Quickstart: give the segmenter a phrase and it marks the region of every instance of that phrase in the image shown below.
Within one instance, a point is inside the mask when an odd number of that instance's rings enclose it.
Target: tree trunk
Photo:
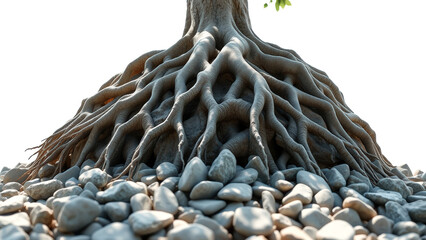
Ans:
[[[115,76],[104,84],[97,94],[85,100],[74,118],[59,129],[40,146],[37,158],[31,165],[31,178],[36,176],[39,169],[48,163],[56,165],[56,173],[72,165],[80,165],[87,159],[96,159],[96,166],[107,170],[114,165],[123,165],[124,169],[119,177],[127,175],[131,178],[141,162],[154,167],[165,161],[172,162],[182,169],[191,158],[199,157],[209,165],[222,149],[229,149],[236,157],[239,165],[245,166],[249,159],[258,156],[270,174],[295,165],[322,176],[321,168],[329,167],[346,162],[351,168],[367,176],[374,182],[383,177],[392,175],[391,165],[381,153],[375,139],[375,134],[369,126],[349,109],[337,87],[325,73],[307,64],[295,52],[262,41],[252,32],[246,0],[188,0],[187,16],[183,37],[167,50],[146,53],[128,65],[124,72]]]

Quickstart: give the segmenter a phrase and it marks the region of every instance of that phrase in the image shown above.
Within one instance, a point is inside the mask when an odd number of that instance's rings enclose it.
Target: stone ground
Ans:
[[[329,169],[322,169],[327,181],[296,166],[274,173],[267,182],[268,174],[258,157],[250,157],[247,166],[238,166],[232,153],[224,149],[211,166],[207,166],[198,158],[193,158],[180,174],[172,163],[164,163],[153,169],[144,164],[140,165],[132,181],[119,180],[111,181],[124,167],[116,166],[108,173],[95,168],[92,160],[85,161],[81,168],[75,166],[52,178],[54,166],[48,165],[40,170],[39,177],[22,185],[19,180],[25,166],[20,165],[13,169],[3,169],[0,176],[0,239],[22,239],[41,240],[58,239],[65,240],[146,239],[150,240],[171,239],[269,239],[273,240],[286,239],[421,239],[426,240],[426,173],[419,171],[412,173],[406,164],[395,169],[405,175],[407,179],[390,178],[382,179],[375,187],[360,173],[349,169],[348,165],[342,164]]]

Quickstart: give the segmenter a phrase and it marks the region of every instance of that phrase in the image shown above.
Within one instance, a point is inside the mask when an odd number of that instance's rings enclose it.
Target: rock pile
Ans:
[[[413,174],[406,165],[396,169],[401,175],[405,174],[406,179],[388,178],[380,180],[375,188],[361,173],[349,169],[348,165],[342,164],[329,169],[322,169],[326,179],[294,166],[275,173],[268,178],[267,171],[258,157],[251,157],[245,167],[238,166],[234,157],[230,151],[224,150],[209,167],[202,160],[196,157],[187,164],[183,172],[179,173],[173,164],[163,163],[154,169],[142,163],[130,182],[123,179],[111,181],[124,168],[120,166],[113,167],[109,174],[96,168],[93,161],[88,160],[80,167],[75,166],[60,174],[50,178],[52,166],[46,166],[40,170],[38,178],[23,184],[19,181],[24,171],[18,169],[2,171],[0,189],[0,239],[56,239],[69,240],[142,239],[156,240],[165,239],[251,239],[370,239],[426,239],[426,174],[419,171]]]

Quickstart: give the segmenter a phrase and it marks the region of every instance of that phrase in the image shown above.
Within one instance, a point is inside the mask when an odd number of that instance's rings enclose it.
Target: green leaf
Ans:
[[[276,0],[275,7],[277,12],[278,10],[279,12],[279,8],[281,4],[281,0]]]
[[[266,2],[264,5],[264,8],[267,8],[268,6],[268,4]]]

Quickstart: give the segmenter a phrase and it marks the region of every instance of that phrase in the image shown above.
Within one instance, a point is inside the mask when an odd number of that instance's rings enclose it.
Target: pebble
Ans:
[[[200,158],[196,157],[195,157],[189,161],[185,167],[183,171],[180,179],[178,185],[179,190],[189,192],[195,185],[204,180],[206,180],[207,176],[207,168],[206,166]]]
[[[418,226],[415,222],[409,221],[402,221],[400,222],[399,222],[394,225],[392,230],[393,234],[400,236],[409,233],[413,233],[420,234],[420,231]]]
[[[8,225],[0,229],[0,239],[5,240],[28,240],[30,239],[27,233],[21,228],[17,226],[13,225]]]
[[[390,201],[385,204],[385,215],[389,218],[395,223],[397,223],[403,221],[411,221],[408,211],[404,208],[398,203],[393,201]]]
[[[175,192],[178,188],[178,183],[181,177],[171,176],[162,181],[160,185],[161,186],[168,188],[172,191]]]
[[[83,186],[89,182],[93,183],[97,188],[103,188],[108,182],[108,174],[104,171],[98,168],[93,168],[82,173],[78,178],[79,181]]]
[[[347,185],[347,187],[352,189],[356,191],[361,194],[363,194],[369,191],[370,187],[366,183],[360,182],[358,183],[354,183]]]
[[[370,178],[368,178],[359,172],[355,170],[352,170],[350,175],[347,181],[348,184],[359,183],[364,183],[368,185],[370,190],[373,187],[369,179]]]
[[[156,175],[158,180],[162,181],[168,178],[169,177],[174,177],[178,176],[178,171],[176,167],[173,163],[168,162],[164,162],[157,166],[156,171]]]
[[[296,176],[298,172],[304,170],[304,168],[300,167],[294,167],[296,168],[291,168],[283,170],[282,171],[283,174],[286,180],[290,181],[294,181],[296,180]]]
[[[53,238],[49,235],[45,233],[38,233],[33,231],[33,233],[32,231],[29,237],[29,239],[34,240],[53,240]]]
[[[424,191],[426,190],[425,188],[426,187],[421,184],[417,182],[407,181],[405,183],[407,186],[412,188],[413,190],[413,194],[415,194],[419,192]]]
[[[233,179],[236,173],[236,159],[232,152],[227,149],[223,149],[217,157],[213,162],[208,172],[208,178],[211,180],[223,183],[224,184],[228,183],[231,179]]]
[[[279,230],[291,226],[296,226],[301,228],[302,226],[303,225],[293,219],[286,216],[282,214],[278,213],[272,213],[271,216],[275,227]]]
[[[316,235],[318,231],[317,229],[311,226],[307,226],[303,228],[303,231],[307,233],[312,239],[316,239]]]
[[[83,190],[81,187],[77,186],[72,186],[68,187],[59,189],[58,190],[54,192],[53,197],[58,198],[75,195],[79,195]]]
[[[109,202],[105,204],[104,209],[109,218],[110,219],[114,222],[120,222],[128,218],[128,217],[130,213],[130,204],[125,202]]]
[[[120,239],[125,240],[140,240],[141,238],[134,233],[129,225],[124,223],[119,222],[116,222],[109,224],[96,231],[91,235],[91,239],[94,240]]]
[[[64,183],[69,179],[73,177],[77,179],[79,178],[80,173],[80,169],[78,166],[74,166],[62,172],[54,176],[56,177],[52,178],[60,181],[63,183]]]
[[[348,180],[349,177],[351,172],[350,173],[350,169],[349,165],[345,164],[342,164],[335,166],[331,169],[333,169],[333,168],[339,171],[344,178],[346,182],[347,179]]]
[[[0,228],[2,228],[8,225],[14,225],[23,229],[24,229],[24,231],[28,232],[31,230],[31,226],[30,219],[27,213],[25,212],[19,212],[9,215],[0,215]]]
[[[280,207],[278,211],[282,214],[289,217],[294,219],[298,216],[300,212],[303,208],[303,203],[299,200],[294,200]]]
[[[69,197],[57,198],[53,198],[51,205],[51,209],[53,210],[55,220],[56,219],[58,219],[59,214],[62,208],[65,204],[66,203],[72,199],[78,197],[76,196],[67,196]]]
[[[370,200],[365,197],[354,190],[346,187],[341,187],[339,191],[340,196],[344,199],[348,197],[353,197],[358,199],[372,207],[374,207],[374,203]]]
[[[142,192],[147,193],[147,188],[145,184],[139,183],[140,184],[130,181],[126,181],[121,183],[120,183],[104,191],[101,191],[97,192],[96,196],[96,200],[100,203],[105,203],[113,201],[120,201],[129,202],[131,197],[136,194]]]
[[[130,198],[130,205],[133,212],[135,212],[141,210],[151,210],[152,208],[152,201],[149,196],[143,193],[139,193],[134,195]]]
[[[195,224],[190,224],[183,226],[181,226],[174,228],[167,233],[167,239],[172,240],[214,240],[214,234],[212,230],[200,224],[194,223]]]
[[[185,194],[185,193],[179,190],[174,193],[177,200],[178,200],[179,206],[188,206],[188,198]]]
[[[382,178],[377,184],[377,186],[381,188],[381,189],[393,191],[398,192],[402,195],[403,198],[407,198],[411,193],[407,185],[403,181],[399,179],[387,178]]]
[[[194,221],[195,224],[200,224],[207,227],[208,228],[213,231],[214,235],[214,239],[219,240],[228,240],[229,238],[228,234],[229,234],[227,229],[214,220],[205,216],[197,215]]]
[[[407,197],[407,201],[409,202],[413,202],[421,200],[422,201],[426,201],[426,196],[415,195],[411,195]]]
[[[245,202],[251,200],[253,195],[251,186],[247,184],[241,183],[229,183],[220,190],[217,195],[218,198],[223,200],[239,202]]]
[[[316,236],[318,240],[327,240],[331,239],[348,240],[352,240],[355,234],[355,232],[352,226],[348,223],[344,221],[340,220],[335,220],[325,225],[317,232]]]
[[[348,197],[344,199],[343,204],[342,203],[343,208],[351,208],[358,212],[358,213],[362,220],[369,220],[375,216],[377,215],[377,213],[374,208],[373,208],[364,202],[357,198],[353,197]]]
[[[9,189],[1,191],[0,196],[2,197],[9,198],[15,196],[19,194],[19,191],[15,189]]]
[[[285,180],[280,179],[275,182],[275,188],[281,191],[282,192],[286,192],[291,190],[294,186],[294,184],[290,182]]]
[[[317,229],[320,229],[325,225],[331,221],[328,217],[328,216],[323,213],[319,210],[310,208],[306,209],[303,209],[298,217],[300,222],[305,226],[311,226]]]
[[[212,216],[212,220],[213,219],[219,223],[219,224],[228,229],[232,226],[232,221],[234,213],[237,208],[245,206],[243,204],[239,202],[234,202],[236,203],[230,203],[226,205],[226,207],[219,212]]]
[[[413,221],[425,223],[426,225],[426,201],[417,201],[413,202],[403,205],[404,208],[407,209],[410,216]]]
[[[22,184],[26,179],[29,175],[29,173],[27,173],[28,169],[29,168],[20,168],[16,167],[18,168],[13,168],[6,172],[6,173],[3,178],[3,183],[6,184],[10,182],[17,182]]]
[[[222,200],[192,200],[188,202],[188,205],[196,209],[200,210],[203,214],[207,215],[211,215],[217,212],[222,209],[226,206],[226,202]]]
[[[274,197],[271,192],[265,191],[263,192],[262,193],[262,207],[270,213],[276,213],[277,209],[276,203]]]
[[[281,200],[284,196],[284,194],[277,189],[270,186],[264,183],[257,181],[253,184],[252,188],[253,194],[260,197],[263,191],[270,191],[276,200]]]
[[[141,182],[142,182],[148,186],[154,183],[158,182],[158,179],[156,175],[149,175],[141,177]]]
[[[378,235],[385,233],[392,233],[392,226],[393,222],[388,218],[384,216],[380,215],[373,217],[368,223],[368,229],[372,232]]]
[[[337,212],[337,213],[333,215],[333,219],[336,220],[342,220],[347,222],[353,226],[353,227],[358,226],[362,226],[362,222],[358,213],[354,210],[350,208],[346,208]]]
[[[178,217],[179,220],[182,220],[188,223],[192,223],[194,222],[196,217],[200,215],[202,216],[203,214],[200,210],[196,210],[192,208],[188,208],[190,209],[185,209]]]
[[[51,164],[47,164],[43,166],[42,166],[38,172],[38,177],[40,178],[51,177],[55,170],[55,166]]]
[[[329,209],[330,210],[333,208],[334,204],[334,199],[333,195],[331,191],[327,189],[323,189],[321,190],[313,196],[313,203],[315,203],[319,205],[321,207],[325,207]]]
[[[336,168],[332,168],[324,174],[327,179],[328,182],[330,187],[333,191],[339,190],[342,187],[346,186],[346,181],[345,179],[339,171]]]
[[[261,182],[266,183],[270,182],[269,181],[269,172],[268,170],[259,156],[250,156],[247,164],[245,167],[246,169],[251,168],[255,169],[258,173],[258,178]]]
[[[173,192],[169,189],[165,187],[158,187],[154,194],[153,201],[153,206],[154,210],[162,211],[170,213],[173,215],[178,212],[178,206],[179,208],[178,202]]]
[[[277,171],[273,173],[270,177],[269,185],[273,187],[277,186],[276,185],[276,182],[279,180],[285,180],[285,178],[282,172],[281,171]]]
[[[46,199],[53,195],[54,192],[62,188],[63,184],[60,180],[54,179],[50,180],[44,181],[43,182],[35,183],[29,186],[25,189],[25,192],[32,198],[36,200],[42,199]]]
[[[21,190],[22,184],[18,182],[7,182],[9,183],[4,184],[2,188],[2,191],[11,189],[18,190],[19,192],[20,188]]]
[[[134,232],[139,235],[145,235],[154,233],[168,226],[173,222],[174,218],[172,214],[160,211],[152,210],[141,210],[131,214],[128,219],[129,224]]]
[[[297,181],[297,183],[301,183],[306,185],[312,189],[313,194],[317,194],[320,190],[325,189],[332,191],[331,190],[329,186],[325,180],[321,177],[308,171],[303,170],[298,172],[296,177]]]
[[[82,229],[94,221],[96,217],[98,217],[101,212],[101,208],[99,204],[95,201],[87,198],[79,197],[75,197],[64,204],[59,214],[58,219],[58,230],[62,232],[73,232],[78,231]]]
[[[340,195],[334,192],[332,192],[333,198],[334,200],[333,207],[342,207],[343,201],[343,200],[340,196]]]
[[[292,201],[299,200],[305,205],[311,203],[313,195],[311,188],[304,184],[298,183],[300,184],[296,184],[292,190],[282,199],[282,204],[284,205]]]
[[[307,233],[300,228],[295,226],[290,226],[286,228],[285,228],[280,231],[281,239],[286,240],[308,240],[312,239]]]
[[[376,192],[368,192],[364,194],[364,196],[374,202],[375,204],[380,205],[384,205],[388,202],[391,201],[396,202],[400,204],[404,204],[405,200],[403,199],[401,194],[397,192],[389,191],[380,191]]]
[[[30,213],[30,218],[32,225],[33,225],[40,223],[49,226],[51,223],[53,219],[53,210],[42,204],[37,204],[37,206],[32,209]]]
[[[0,202],[0,213],[1,215],[11,213],[16,212],[20,210],[24,207],[24,202],[25,204],[26,200],[27,197],[20,195],[16,195],[18,196],[14,196],[8,199],[3,202]]]
[[[274,229],[273,228],[273,222],[270,213],[265,210],[261,208],[249,207],[241,207],[235,210],[233,220],[233,226],[235,230],[239,233],[244,236],[259,235],[268,235],[272,233]]]
[[[355,235],[367,235],[369,234],[369,230],[363,226],[361,225],[357,225],[359,226],[354,226]]]
[[[64,183],[65,187],[77,186],[79,183],[78,179],[77,179],[73,177],[69,179],[65,182],[65,185]]]
[[[258,171],[253,168],[248,168],[236,173],[238,174],[231,180],[231,183],[242,183],[251,184],[255,182],[258,177]]]
[[[94,222],[92,223],[85,228],[81,232],[82,235],[86,235],[91,236],[93,237],[93,233],[102,228],[104,227],[99,223],[97,222]]]
[[[189,197],[193,200],[206,199],[210,199],[216,196],[220,189],[223,187],[223,183],[214,181],[202,181],[193,187],[193,188],[190,193]]]

